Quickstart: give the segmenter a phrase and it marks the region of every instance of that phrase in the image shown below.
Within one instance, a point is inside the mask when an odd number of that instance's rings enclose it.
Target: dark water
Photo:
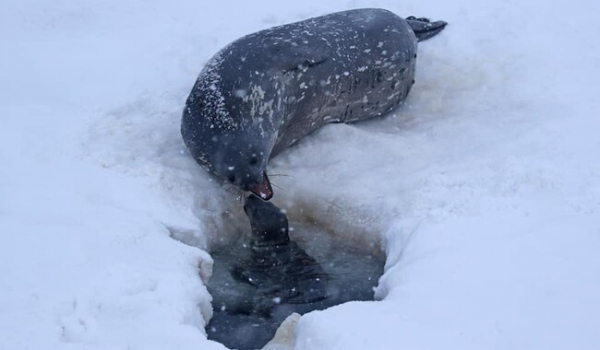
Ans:
[[[377,247],[364,247],[357,243],[348,243],[321,230],[317,227],[305,224],[291,223],[289,227],[294,229],[290,234],[291,239],[301,248],[301,254],[305,252],[311,257],[303,257],[320,265],[307,268],[313,271],[317,268],[321,272],[325,272],[324,278],[318,279],[321,289],[315,292],[312,288],[313,284],[303,283],[303,276],[295,274],[291,280],[287,281],[271,272],[257,285],[242,282],[231,274],[245,265],[251,254],[248,237],[211,252],[214,262],[213,275],[207,287],[213,298],[214,315],[206,329],[208,338],[219,342],[232,349],[261,349],[274,335],[276,330],[282,321],[293,312],[302,314],[315,310],[320,310],[349,301],[356,300],[360,301],[373,300],[373,290],[383,272],[385,257]],[[282,297],[272,291],[277,289],[280,293],[282,285],[289,288],[288,293]],[[306,292],[305,297],[290,297],[289,290],[295,291]],[[312,297],[311,293],[323,293],[324,299]]]

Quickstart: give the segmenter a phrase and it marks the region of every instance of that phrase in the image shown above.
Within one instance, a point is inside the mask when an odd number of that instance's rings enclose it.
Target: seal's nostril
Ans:
[[[236,178],[235,175],[229,175],[228,178],[227,178],[230,183],[235,183]]]

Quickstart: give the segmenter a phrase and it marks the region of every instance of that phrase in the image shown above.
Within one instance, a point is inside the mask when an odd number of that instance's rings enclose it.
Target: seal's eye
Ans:
[[[231,183],[235,183],[236,178],[235,175],[229,175],[228,177],[228,181]]]
[[[258,158],[256,156],[252,156],[252,158],[251,158],[249,163],[251,164],[249,165],[256,165],[258,162]]]

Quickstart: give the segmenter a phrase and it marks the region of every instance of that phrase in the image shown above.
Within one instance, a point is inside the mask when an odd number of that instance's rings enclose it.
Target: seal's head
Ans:
[[[246,198],[244,206],[244,210],[250,221],[252,232],[252,248],[259,248],[274,247],[289,244],[289,230],[287,217],[280,209],[271,203],[262,200],[255,195],[251,195]]]
[[[240,188],[245,191],[250,191],[264,200],[272,199],[273,193],[271,185],[265,170],[268,160],[269,154],[261,139],[244,135],[227,134],[221,135],[212,152],[213,160],[213,172],[228,183]]]
[[[273,191],[265,170],[274,141],[272,137],[263,136],[259,131],[253,131],[249,126],[239,127],[232,127],[220,126],[215,122],[216,117],[211,118],[210,109],[206,118],[195,118],[198,108],[190,104],[184,111],[181,130],[184,142],[198,163],[220,179],[245,191],[250,191],[265,200],[272,199]]]

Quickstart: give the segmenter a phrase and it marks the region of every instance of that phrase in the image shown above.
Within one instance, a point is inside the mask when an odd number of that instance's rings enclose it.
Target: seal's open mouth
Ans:
[[[265,171],[263,174],[263,182],[251,188],[251,192],[258,196],[262,199],[266,201],[270,200],[271,199],[273,195],[273,191],[269,180],[266,173]]]

